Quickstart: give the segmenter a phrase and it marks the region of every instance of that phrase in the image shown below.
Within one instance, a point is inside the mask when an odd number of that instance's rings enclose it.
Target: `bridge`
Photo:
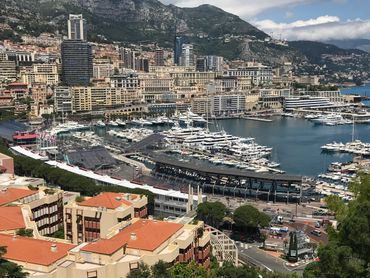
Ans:
[[[250,197],[262,199],[275,202],[279,201],[290,202],[301,202],[303,194],[302,187],[302,177],[283,174],[259,173],[251,171],[240,170],[229,168],[203,166],[192,163],[178,161],[168,156],[155,154],[151,153],[151,158],[155,163],[154,174],[160,177],[179,179],[183,182],[187,182],[194,186],[199,185],[205,193],[217,194],[245,198]]]

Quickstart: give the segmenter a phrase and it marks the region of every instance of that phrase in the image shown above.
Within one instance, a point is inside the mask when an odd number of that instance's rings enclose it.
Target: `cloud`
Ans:
[[[289,23],[279,23],[269,20],[256,21],[252,23],[264,31],[269,34],[273,34],[274,37],[280,36],[285,39],[292,40],[305,40],[322,41],[334,39],[338,40],[345,39],[370,38],[370,20],[364,20],[358,19],[345,21],[341,21],[339,17],[326,15],[307,20],[301,20]]]
[[[165,4],[173,4],[180,7],[195,7],[204,4],[210,4],[218,7],[224,10],[237,15],[243,18],[250,18],[255,16],[267,10],[278,8],[290,7],[300,5],[312,3],[321,1],[319,0],[160,0]]]

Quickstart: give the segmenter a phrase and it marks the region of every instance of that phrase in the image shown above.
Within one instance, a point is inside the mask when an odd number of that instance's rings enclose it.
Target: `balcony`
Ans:
[[[209,243],[211,239],[210,237],[211,233],[207,231],[204,231],[203,235],[200,239],[199,237],[198,244],[199,247],[203,247],[205,246]]]
[[[210,252],[210,248],[211,248],[209,244],[205,249],[201,250],[198,251],[197,255],[197,259],[199,260],[203,260],[209,257]]]

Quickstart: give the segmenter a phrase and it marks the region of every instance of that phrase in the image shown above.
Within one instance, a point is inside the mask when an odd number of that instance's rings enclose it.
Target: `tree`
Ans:
[[[127,276],[127,278],[148,278],[152,275],[151,274],[149,266],[141,262],[138,267],[138,268],[131,271]]]
[[[231,278],[253,278],[258,277],[258,273],[255,268],[249,268],[245,266],[237,267],[236,267],[230,263],[226,262],[227,263],[224,263],[222,267],[218,269],[216,276],[216,277]]]
[[[358,177],[350,187],[354,193],[356,198],[348,204],[348,206],[344,209],[340,201],[335,198],[329,199],[329,206],[334,210],[345,212],[338,218],[339,222],[338,231],[331,230],[329,234],[329,243],[325,246],[320,247],[318,253],[320,261],[312,264],[307,267],[304,273],[304,278],[314,278],[312,277],[325,278],[370,277],[370,183],[370,174],[359,173]]]
[[[184,264],[180,263],[176,264],[170,269],[171,277],[176,278],[204,278],[209,277],[207,270],[193,261],[188,264]]]
[[[20,228],[22,229],[18,229],[16,232],[17,235],[20,236],[29,237],[33,237],[33,231],[34,230],[30,229]]]
[[[152,273],[151,277],[156,278],[171,278],[171,275],[168,269],[169,269],[169,265],[165,262],[161,260],[156,263],[156,264],[151,267],[151,271]]]
[[[254,230],[259,228],[268,226],[271,220],[269,216],[264,213],[261,212],[257,209],[252,206],[248,205],[244,205],[236,209],[233,215],[233,219],[235,223],[235,225],[243,230]]]
[[[226,215],[227,211],[226,207],[223,203],[219,202],[206,202],[198,205],[197,210],[197,217],[201,220],[205,222],[207,224],[217,228],[222,224],[223,219]]]

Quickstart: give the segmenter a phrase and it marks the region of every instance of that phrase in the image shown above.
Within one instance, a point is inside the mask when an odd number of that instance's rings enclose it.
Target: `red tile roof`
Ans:
[[[12,235],[0,234],[0,246],[7,246],[7,252],[4,256],[5,259],[12,260],[20,262],[25,262],[39,265],[48,266],[54,263],[67,255],[69,250],[70,250],[76,246],[71,244],[58,243],[26,237],[22,237],[18,236],[14,237]],[[56,251],[52,251],[51,248],[54,243],[56,247]]]
[[[106,193],[101,193],[100,195],[90,198],[78,204],[81,206],[94,207],[102,207],[110,209],[115,209],[123,205],[128,206],[132,205],[131,201],[126,200],[124,194],[119,193],[105,192]]]
[[[121,232],[109,239],[102,239],[96,242],[88,244],[81,249],[83,251],[89,252],[109,255],[114,253],[126,244],[128,249],[129,248],[150,251],[154,251],[183,227],[183,225],[176,223],[141,219],[124,229]],[[131,233],[135,233],[136,239],[131,239]]]
[[[9,188],[8,189],[0,191],[0,206],[6,205],[10,203],[29,196],[39,193],[36,191],[32,191],[27,189]]]
[[[26,228],[24,221],[23,215],[20,207],[0,207],[0,231],[5,231],[14,230],[22,228]]]

